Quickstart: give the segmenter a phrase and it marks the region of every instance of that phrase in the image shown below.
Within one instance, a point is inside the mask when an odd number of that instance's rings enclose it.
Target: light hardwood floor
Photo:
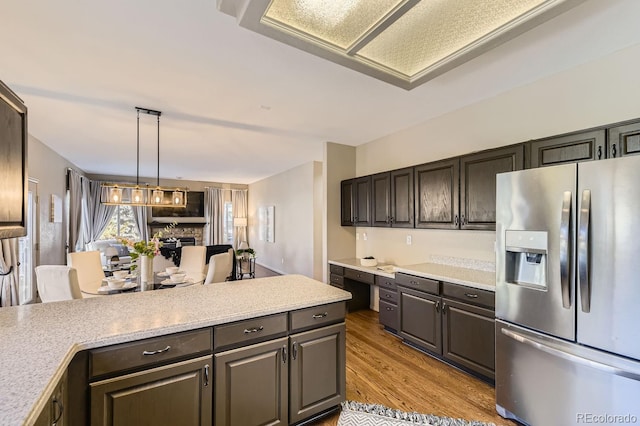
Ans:
[[[403,344],[399,339],[384,331],[378,323],[378,313],[370,310],[363,310],[348,314],[346,319],[347,337],[347,362],[346,367],[347,399],[361,402],[382,404],[397,409],[494,423],[498,425],[516,425],[499,416],[495,411],[495,392],[493,387],[467,374],[447,365]],[[336,425],[339,413],[317,421],[313,425]]]

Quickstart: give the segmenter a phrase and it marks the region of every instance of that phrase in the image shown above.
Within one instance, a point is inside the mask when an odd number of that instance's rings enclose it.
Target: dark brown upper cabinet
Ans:
[[[608,158],[612,158],[630,155],[640,154],[640,122],[624,125],[608,129]]]
[[[591,131],[563,136],[536,140],[529,142],[529,147],[531,155],[530,162],[530,167],[534,168],[559,164],[604,159],[606,155],[605,144],[605,130]]]
[[[496,198],[496,174],[524,169],[524,145],[520,144],[463,156],[460,159],[460,205],[461,209],[460,220],[460,229],[495,230]]]
[[[367,176],[346,180],[341,182],[341,226],[371,226],[370,203],[370,196],[371,176]]]
[[[459,209],[459,159],[455,158],[426,164],[415,167],[415,228],[424,228],[455,229],[459,227],[460,220]]]
[[[413,190],[414,192],[413,167],[386,172],[373,175],[371,179],[372,221],[372,226],[385,227],[399,227],[412,228],[414,225],[414,219]]]

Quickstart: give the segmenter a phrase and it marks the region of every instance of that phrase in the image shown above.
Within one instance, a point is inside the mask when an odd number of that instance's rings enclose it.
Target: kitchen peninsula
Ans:
[[[310,368],[295,368],[291,352],[304,352],[304,338],[319,337],[324,329],[324,340],[339,346],[336,377],[336,393],[329,403],[336,406],[344,397],[344,303],[351,297],[347,292],[300,275],[287,275],[260,279],[93,298],[88,299],[4,308],[0,312],[0,337],[2,342],[1,361],[4,373],[0,377],[0,424],[36,424],[40,414],[48,410],[49,399],[76,356],[84,354],[92,361],[86,374],[88,378],[113,380],[106,367],[101,371],[97,361],[109,360],[111,347],[118,356],[111,359],[122,363],[123,375],[135,371],[126,355],[128,350],[142,342],[152,342],[156,339],[173,337],[174,351],[166,350],[167,355],[182,350],[175,342],[188,342],[186,350],[198,350],[197,360],[207,359],[199,376],[212,396],[211,388],[219,386],[218,366],[245,349],[258,350],[270,345],[276,345],[275,356],[281,356],[285,382],[291,374],[291,392],[297,392],[292,379]],[[311,417],[315,413],[303,410],[296,412],[292,398],[288,423],[296,423],[296,415]],[[69,399],[84,398],[69,386]],[[176,365],[192,361],[179,356]],[[91,393],[101,386],[99,382],[91,384]],[[204,405],[219,404],[209,398]],[[292,336],[299,336],[297,342],[287,340]],[[157,370],[167,367],[167,360]],[[241,337],[233,337],[237,331]]]

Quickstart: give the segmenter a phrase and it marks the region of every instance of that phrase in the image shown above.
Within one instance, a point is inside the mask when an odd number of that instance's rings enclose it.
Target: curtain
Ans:
[[[234,218],[236,217],[243,218],[247,218],[248,209],[247,204],[247,190],[232,190],[231,197],[233,214]],[[244,241],[248,243],[247,234],[247,229],[246,225],[241,227],[236,227],[234,230],[234,234],[236,241],[236,247],[239,247],[240,243]]]
[[[205,192],[205,216],[208,223],[205,234],[205,245],[210,245],[223,244],[222,238],[224,234],[224,190],[220,188],[208,188]]]
[[[86,192],[87,196],[82,198],[86,201],[87,211],[87,217],[91,218],[90,222],[86,224],[87,231],[90,239],[87,242],[93,242],[99,238],[109,223],[113,214],[118,206],[106,205],[101,203],[100,200],[102,188],[100,181],[92,181],[85,179],[87,181],[83,188],[87,187],[88,191]]]
[[[19,280],[18,261],[18,238],[0,239],[0,307],[19,305],[18,294],[18,284]]]
[[[69,169],[67,174],[68,180],[69,199],[68,232],[68,252],[75,252],[80,238],[82,222],[82,181],[83,177],[73,169]]]
[[[145,241],[149,240],[149,234],[147,224],[147,211],[148,211],[147,207],[141,206],[132,206],[134,220],[139,231],[141,240]]]

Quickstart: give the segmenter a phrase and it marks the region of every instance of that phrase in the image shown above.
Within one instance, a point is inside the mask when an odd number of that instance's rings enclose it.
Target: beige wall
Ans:
[[[317,182],[321,175],[318,169],[322,166],[316,162],[311,162],[251,184],[248,191],[249,231],[249,245],[255,249],[258,263],[280,273],[301,274],[318,279],[316,275],[322,271],[322,254],[319,249],[322,230],[317,227],[321,222],[321,211],[315,208],[323,196],[317,192],[321,186]],[[258,208],[275,206],[275,239],[273,243],[259,240],[258,229]]]
[[[467,153],[476,150],[506,145],[640,117],[640,111],[636,100],[640,95],[640,86],[637,82],[637,71],[640,67],[640,46],[634,46],[615,53],[603,59],[584,64],[525,86],[428,121],[416,126],[357,147],[356,152],[356,170],[358,176],[432,161]],[[380,228],[357,228],[356,257],[372,255],[382,260],[405,264],[425,261],[431,253],[485,260],[494,260],[494,232],[426,230],[400,230]],[[406,235],[412,235],[413,245],[406,245]],[[367,240],[362,239],[367,233]]]
[[[36,264],[66,264],[67,218],[67,209],[63,208],[63,222],[50,222],[51,194],[60,197],[64,204],[66,196],[66,177],[67,169],[71,167],[82,173],[80,169],[59,155],[30,134],[28,144],[28,168],[29,178],[37,181],[39,202],[38,206],[39,228],[39,252]]]

